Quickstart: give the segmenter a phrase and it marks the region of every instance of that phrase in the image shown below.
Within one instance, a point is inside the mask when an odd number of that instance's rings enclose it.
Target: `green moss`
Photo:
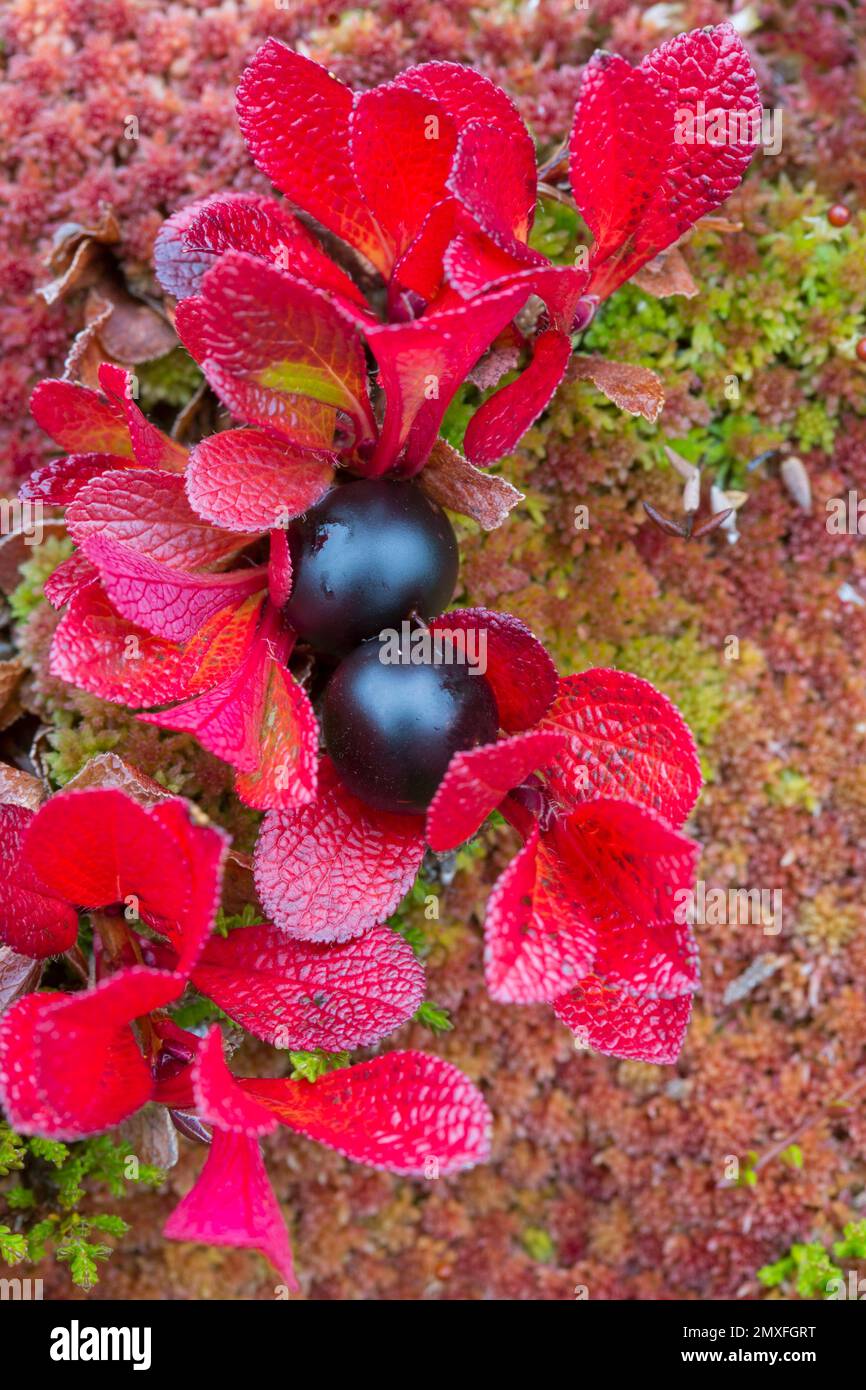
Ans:
[[[113,1250],[101,1238],[107,1235],[119,1238],[129,1229],[127,1222],[117,1215],[79,1208],[87,1195],[105,1192],[116,1198],[126,1194],[130,1182],[156,1188],[165,1181],[161,1170],[138,1162],[128,1145],[103,1136],[71,1144],[36,1137],[22,1138],[0,1121],[0,1176],[20,1171],[23,1179],[7,1185],[3,1195],[8,1211],[14,1214],[15,1229],[0,1225],[0,1256],[8,1265],[39,1264],[53,1248],[55,1259],[69,1265],[71,1278],[80,1287],[88,1291],[98,1280],[98,1265],[109,1258]]]
[[[203,380],[202,374],[184,347],[178,347],[161,357],[139,365],[136,369],[139,383],[139,404],[146,414],[161,404],[178,409],[187,404]]]
[[[44,583],[63,561],[71,555],[74,547],[71,538],[48,535],[39,546],[34,546],[30,557],[20,567],[21,581],[9,596],[9,605],[15,622],[25,622],[44,599]]]
[[[626,439],[642,466],[666,466],[663,445],[670,442],[685,456],[713,467],[722,483],[743,485],[746,462],[764,449],[786,441],[803,450],[818,448],[830,453],[839,421],[822,397],[816,372],[831,359],[853,362],[855,344],[866,332],[866,317],[857,269],[866,260],[866,214],[860,213],[843,229],[832,228],[826,219],[826,202],[811,184],[798,191],[784,178],[755,192],[746,227],[767,227],[758,236],[746,233],[748,253],[732,254],[730,238],[700,227],[689,241],[686,255],[701,292],[691,300],[678,296],[658,301],[634,285],[626,285],[604,304],[582,341],[585,350],[650,367],[661,375],[669,392],[675,387],[692,392],[710,412],[710,421],[674,437],[666,430],[664,414],[657,428],[622,414],[600,400],[589,406],[587,385],[574,383],[560,393],[567,407],[593,428]],[[802,399],[782,422],[767,422],[759,398],[768,368],[785,366],[797,373],[796,391]]]
[[[528,1227],[522,1233],[521,1242],[528,1255],[535,1261],[539,1263],[550,1264],[555,1262],[556,1256],[556,1247],[549,1233],[541,1227]]]

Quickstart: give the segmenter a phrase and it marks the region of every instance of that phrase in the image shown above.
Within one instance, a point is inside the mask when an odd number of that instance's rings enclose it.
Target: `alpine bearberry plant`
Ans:
[[[532,141],[510,98],[480,74],[454,63],[425,63],[376,88],[355,94],[310,59],[271,39],[255,55],[238,88],[238,117],[252,157],[284,199],[232,191],[181,208],[161,227],[154,262],[181,341],[236,424],[184,446],[151,423],[136,403],[134,376],[112,362],[98,367],[98,390],[71,379],[42,381],[32,396],[33,416],[64,452],[25,482],[21,499],[59,508],[74,549],[44,584],[45,598],[60,611],[50,662],[54,677],[133,712],[141,723],[187,734],[234,770],[236,797],[263,816],[251,866],[232,854],[226,834],[153,782],[101,762],[54,796],[9,770],[0,787],[7,883],[0,891],[0,937],[25,964],[0,1023],[0,1089],[15,1131],[67,1142],[113,1129],[144,1105],[162,1106],[180,1132],[211,1145],[201,1177],[166,1225],[167,1236],[260,1249],[294,1288],[287,1231],[264,1170],[258,1141],[281,1123],[358,1161],[402,1173],[452,1172],[487,1156],[489,1113],[478,1088],[440,1057],[401,1051],[277,1080],[234,1076],[226,1064],[220,1020],[290,1052],[338,1054],[377,1045],[423,1006],[424,974],[409,945],[386,921],[413,885],[426,852],[449,854],[499,812],[522,842],[488,899],[484,952],[487,989],[498,1002],[550,1004],[581,1045],[622,1058],[671,1064],[680,1052],[698,979],[697,944],[676,906],[691,886],[698,847],[682,831],[702,784],[694,742],[678,710],[646,681],[610,668],[560,676],[544,645],[517,617],[480,608],[449,609],[458,587],[458,544],[448,511],[497,527],[521,494],[482,468],[506,455],[549,404],[601,302],[726,199],[746,170],[754,145],[743,135],[717,142],[681,138],[685,116],[755,117],[759,93],[745,50],[730,25],[674,38],[635,67],[602,52],[585,67],[568,147],[539,171]],[[593,239],[571,265],[556,264],[530,243],[540,192],[573,202]],[[484,394],[458,453],[438,436],[450,403],[471,378]],[[483,665],[414,658],[410,637],[422,632],[434,653],[457,634],[485,653]],[[229,866],[245,877],[247,917],[223,934],[217,916]],[[654,419],[658,382],[638,405],[606,363],[592,378],[614,398]],[[33,962],[50,962],[51,992],[33,992]],[[400,660],[385,661],[379,635],[400,629]]]

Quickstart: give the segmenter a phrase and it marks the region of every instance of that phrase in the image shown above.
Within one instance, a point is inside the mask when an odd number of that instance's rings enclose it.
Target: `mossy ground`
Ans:
[[[697,737],[708,782],[693,821],[707,884],[782,890],[782,932],[736,924],[699,927],[704,980],[682,1060],[672,1069],[618,1062],[579,1052],[547,1008],[501,1008],[485,996],[480,927],[487,891],[513,848],[503,827],[488,832],[439,900],[439,920],[431,924],[420,900],[406,907],[404,926],[425,943],[430,997],[456,1026],[440,1034],[416,1022],[391,1042],[440,1050],[482,1084],[497,1116],[493,1164],[453,1180],[414,1184],[351,1166],[332,1153],[282,1134],[267,1142],[270,1171],[291,1218],[305,1296],[324,1299],[575,1298],[748,1298],[822,1295],[812,1272],[863,1209],[866,1186],[866,1055],[866,928],[866,735],[864,542],[826,532],[825,500],[866,486],[866,373],[853,348],[866,331],[866,119],[863,96],[866,14],[825,5],[771,1],[746,7],[766,105],[785,109],[782,153],[757,158],[745,187],[724,209],[741,231],[698,231],[684,250],[700,295],[661,301],[629,286],[604,307],[587,339],[588,350],[653,367],[664,379],[669,404],[656,427],[622,415],[585,382],[566,381],[549,412],[499,470],[527,492],[527,503],[489,537],[462,526],[464,599],[518,613],[546,640],[564,671],[611,663],[650,678],[680,704]],[[56,224],[110,200],[122,225],[121,259],[130,280],[145,281],[153,234],[178,201],[225,186],[258,186],[236,137],[230,92],[244,62],[266,32],[299,41],[347,81],[363,86],[432,56],[476,63],[511,91],[546,151],[567,132],[580,65],[598,43],[634,59],[674,31],[727,18],[731,5],[703,0],[662,7],[607,0],[584,11],[563,0],[526,6],[501,0],[384,0],[344,12],[309,0],[291,8],[178,5],[159,17],[138,0],[56,4],[48,17],[32,0],[11,0],[4,13],[8,164],[18,190],[3,216],[9,256],[0,266],[13,352],[0,371],[0,406],[11,474],[27,472],[45,447],[25,420],[26,392],[40,374],[58,371],[77,310],[36,305],[37,255]],[[232,803],[226,771],[183,738],[144,729],[112,707],[59,688],[44,673],[50,625],[33,565],[19,596],[17,637],[48,724],[49,768],[61,784],[96,750],[111,747],[224,821],[248,848],[255,824]],[[159,1227],[201,1160],[185,1145],[163,1192],[138,1193],[121,1208],[135,1229],[107,1267],[97,1293],[118,1297],[273,1297],[273,1277],[257,1256],[163,1243]],[[641,502],[677,511],[681,486],[664,459],[666,442],[725,484],[747,490],[736,546],[719,535],[685,546],[649,526]],[[778,445],[799,455],[812,478],[812,514],[799,510],[771,461],[750,472],[750,459]],[[147,376],[150,406],[171,414],[195,383],[165,360]],[[128,109],[141,111],[142,142],[126,151],[117,132]],[[551,219],[540,231],[561,256],[577,229]],[[831,229],[825,211],[843,199],[855,214],[846,229]],[[68,1274],[55,1265],[43,1271],[52,1294],[68,1293]],[[285,1060],[261,1049],[256,1065],[283,1068]],[[589,528],[575,527],[576,506],[589,508]],[[842,1266],[862,1258],[848,1242]]]

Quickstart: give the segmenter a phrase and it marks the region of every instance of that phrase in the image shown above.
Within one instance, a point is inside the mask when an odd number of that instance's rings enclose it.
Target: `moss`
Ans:
[[[31,555],[20,567],[21,581],[9,596],[9,605],[14,621],[24,623],[44,600],[44,584],[61,563],[71,555],[74,547],[71,538],[49,535],[39,545],[34,547]]]
[[[146,414],[163,405],[178,409],[187,403],[203,381],[202,373],[184,348],[178,347],[161,357],[141,364],[136,369],[139,385],[139,405]]]

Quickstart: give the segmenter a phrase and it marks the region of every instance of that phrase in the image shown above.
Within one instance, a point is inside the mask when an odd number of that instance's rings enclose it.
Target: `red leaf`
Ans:
[[[259,727],[259,749],[256,769],[239,769],[236,778],[237,795],[248,805],[267,810],[296,807],[314,800],[317,786],[319,733],[317,721],[308,694],[282,664],[273,659],[268,665],[267,681]]]
[[[561,735],[533,730],[499,742],[454,754],[427,813],[426,837],[431,850],[442,853],[454,849],[472,837],[509,791],[523,782],[529,774],[549,764],[558,756],[566,741]]]
[[[413,291],[428,303],[436,298],[442,287],[445,252],[454,234],[457,205],[450,195],[430,208],[414,239],[397,261],[393,270],[391,292],[392,296],[402,288]]]
[[[432,630],[477,631],[480,657],[482,636],[486,643],[486,678],[495,695],[501,727],[509,733],[520,732],[535,725],[548,710],[556,694],[558,681],[554,663],[539,639],[516,617],[482,608],[448,611],[430,624]]]
[[[233,930],[226,939],[212,938],[192,975],[195,986],[253,1035],[281,1048],[337,1051],[374,1045],[411,1017],[423,1000],[424,972],[407,942],[385,925],[375,926],[362,937],[343,944],[322,944],[293,941],[269,924]]]
[[[273,1132],[278,1122],[263,1106],[251,1100],[232,1075],[225,1061],[221,1029],[215,1024],[209,1030],[198,1048],[192,1067],[192,1080],[197,1113],[201,1119],[219,1129],[256,1137]]]
[[[270,601],[275,608],[282,608],[288,601],[292,593],[293,576],[291,556],[286,531],[276,526],[270,533],[270,547],[268,573],[268,592]]]
[[[184,490],[184,480],[177,475],[143,470],[120,473],[111,472],[87,482],[67,509],[66,519],[69,532],[79,545],[84,546],[92,537],[122,543],[144,553],[153,560],[183,570],[214,567],[235,553],[252,539],[252,535],[239,537],[235,530],[222,530],[201,518],[191,507]]]
[[[245,193],[219,193],[187,206],[167,220],[159,231],[154,248],[154,266],[163,289],[179,300],[199,293],[202,277],[226,250],[246,251],[350,302],[355,308],[366,309],[366,303],[360,291],[284,204],[273,199]]]
[[[256,429],[233,429],[206,438],[192,450],[186,477],[186,487],[190,503],[199,516],[229,530],[247,532],[267,529],[303,512],[321,498],[331,485],[333,478],[333,459],[303,451],[285,441]]]
[[[558,856],[534,829],[519,853],[497,881],[488,900],[485,930],[485,977],[490,995],[501,1002],[525,1003],[550,1001],[573,987],[575,981],[592,969],[596,936],[595,926],[575,897]]]
[[[61,792],[47,801],[31,821],[22,848],[22,856],[49,893],[85,909],[122,905],[173,944],[186,966],[197,953],[215,918],[225,844],[223,832],[192,823],[185,803],[175,797],[151,806],[143,806],[119,790],[92,788]]]
[[[350,167],[349,126],[354,94],[316,63],[271,38],[258,51],[242,76],[236,97],[240,125],[254,161],[291,202],[312,214],[318,221],[365,255],[376,267],[387,274],[391,265],[383,236],[359,194]]]
[[[0,1091],[9,1121],[22,1133],[35,1133],[70,1141],[113,1128],[152,1097],[153,1078],[130,1027],[131,1021],[169,1003],[182,993],[185,981],[181,975],[134,966],[81,993],[68,995],[46,994],[27,996],[5,1014],[0,1025]]]
[[[165,711],[139,715],[141,721],[162,727],[192,733],[202,746],[240,771],[254,773],[260,767],[260,743],[269,670],[272,660],[267,642],[260,633],[244,654],[240,663],[232,668],[222,681],[194,698]]]
[[[188,896],[182,912],[175,908],[169,917],[160,916],[150,904],[150,894],[143,910],[151,928],[165,937],[171,944],[177,956],[176,969],[187,977],[213,929],[221,899],[224,868],[228,852],[229,838],[219,827],[192,822],[187,804],[179,798],[168,797],[151,806],[150,816],[171,833],[174,849],[169,871],[182,877],[188,887]]]
[[[76,550],[54,570],[43,585],[43,593],[48,602],[58,611],[87,587],[98,579],[98,572],[81,550]]]
[[[592,292],[602,298],[679,237],[701,217],[721,204],[740,183],[756,146],[738,130],[727,129],[719,141],[712,134],[715,113],[727,113],[746,123],[759,111],[759,92],[746,50],[730,23],[678,35],[646,57],[634,74],[628,72],[620,61],[604,55],[588,64],[589,88],[582,90],[572,133],[573,179],[576,201],[598,240],[593,256]],[[696,116],[700,105],[708,123],[686,130],[683,113]],[[615,170],[613,178],[598,179],[599,171]]]
[[[98,377],[101,388],[110,403],[125,414],[133,454],[140,465],[149,468],[182,472],[186,464],[187,452],[185,448],[171,439],[147,420],[133,398],[133,374],[124,368],[110,363],[103,363],[98,370]]]
[[[45,379],[36,386],[30,400],[31,413],[39,426],[63,448],[72,453],[104,453],[132,456],[132,447],[124,413],[113,401],[104,401],[96,391],[74,383],[55,379]]]
[[[461,63],[432,61],[406,69],[394,79],[393,86],[404,87],[427,96],[442,105],[459,134],[472,122],[494,124],[508,135],[514,146],[528,139],[527,132],[516,105],[504,91],[479,72]]]
[[[295,811],[269,812],[261,829],[255,855],[255,875],[259,897],[273,923],[288,935],[306,941],[340,941],[356,936],[388,917],[412,885],[424,853],[422,818],[385,813],[366,806],[342,787],[328,759],[320,762],[318,800]]]
[[[118,455],[99,453],[78,453],[55,460],[35,470],[19,489],[19,496],[22,500],[37,499],[54,506],[65,506],[73,501],[84,486],[94,478],[109,472],[127,469],[138,469],[142,467],[133,459],[126,459]]]
[[[449,182],[449,188],[481,229],[509,248],[513,242],[526,243],[532,225],[537,197],[537,173],[534,147],[526,129],[507,132],[487,121],[477,120],[468,123],[461,133]]]
[[[447,195],[445,187],[457,141],[456,132],[444,109],[435,99],[401,85],[387,84],[358,95],[350,120],[350,150],[355,179],[362,197],[387,239],[390,264],[400,257],[418,234],[431,209]]]
[[[222,609],[206,622],[190,641],[180,648],[180,665],[183,683],[178,693],[181,698],[195,696],[224,683],[243,665],[250,649],[254,644],[265,607],[265,595],[260,593],[252,595],[237,607]]]
[[[467,427],[464,443],[467,456],[473,463],[488,464],[511,452],[549,403],[562,380],[571,355],[571,340],[567,333],[551,329],[541,334],[534,342],[532,361],[516,380],[497,391],[475,412]]]
[[[55,633],[51,650],[50,674],[98,697],[134,708],[158,704],[183,697],[187,692],[180,651],[177,645],[156,637],[118,615],[101,586],[95,582],[74,595]]]
[[[62,897],[48,891],[31,867],[22,860],[22,844],[26,830],[34,818],[34,811],[19,805],[3,804],[0,810],[0,939],[18,953],[36,959],[62,954],[75,943],[78,932],[78,914]]]
[[[380,380],[386,395],[385,419],[375,458],[375,470],[381,474],[394,466],[405,450],[404,472],[415,472],[423,466],[434,443],[448,405],[473,366],[524,304],[528,291],[522,288],[491,294],[473,305],[464,304],[405,323],[381,325],[367,329],[367,336],[380,368]]]
[[[697,945],[690,925],[674,923],[666,926],[612,928],[601,933],[594,973],[604,985],[639,997],[668,998],[692,992],[698,988],[700,977]]]
[[[189,573],[160,563],[126,545],[95,536],[85,546],[86,557],[99,568],[103,586],[110,600],[120,614],[155,635],[173,642],[184,642],[193,637],[207,621],[223,609],[237,607],[248,597],[263,590],[267,574],[262,566],[219,574]]]
[[[681,1050],[691,1011],[692,1001],[689,995],[670,1000],[635,998],[605,987],[592,976],[588,976],[570,993],[555,1001],[555,1012],[562,1022],[574,1032],[580,1043],[600,1053],[642,1062],[666,1065],[675,1063]]]
[[[673,109],[651,74],[643,68],[634,69],[616,54],[600,51],[592,56],[584,69],[571,132],[569,174],[576,202],[594,238],[593,262],[596,266],[623,249],[639,226],[666,170],[673,143]]]
[[[564,678],[559,684],[559,693],[543,724],[568,734],[571,751],[563,756],[549,780],[553,791],[567,807],[595,794],[624,796],[645,805],[676,825],[681,825],[693,807],[701,786],[700,766],[693,737],[675,706],[648,682],[630,674],[613,670],[595,669]]]
[[[255,1249],[270,1262],[291,1290],[298,1291],[286,1225],[268,1178],[257,1140],[249,1137],[215,1129],[207,1159],[195,1185],[171,1215],[162,1231],[167,1238],[219,1246]]]
[[[316,1082],[278,1080],[246,1080],[243,1086],[288,1127],[339,1152],[354,1161],[395,1173],[435,1176],[457,1171],[487,1159],[489,1152],[490,1113],[479,1090],[456,1067],[438,1057],[412,1051],[393,1052],[319,1078]]]
[[[572,897],[592,921],[606,930],[639,924],[663,927],[672,921],[679,902],[678,893],[692,888],[698,846],[647,809],[628,801],[597,798],[572,808],[566,819],[556,820],[544,838],[550,854],[557,854]]]
[[[224,375],[214,382],[217,390],[225,375],[258,388],[264,399],[302,396],[345,412],[354,423],[358,443],[375,438],[376,428],[367,393],[366,366],[361,339],[347,316],[320,291],[278,269],[241,252],[228,251],[204,277],[198,306],[197,347],[205,356],[205,370],[214,363]],[[320,441],[306,437],[296,442],[315,445]],[[272,424],[271,418],[254,419],[253,423]]]

